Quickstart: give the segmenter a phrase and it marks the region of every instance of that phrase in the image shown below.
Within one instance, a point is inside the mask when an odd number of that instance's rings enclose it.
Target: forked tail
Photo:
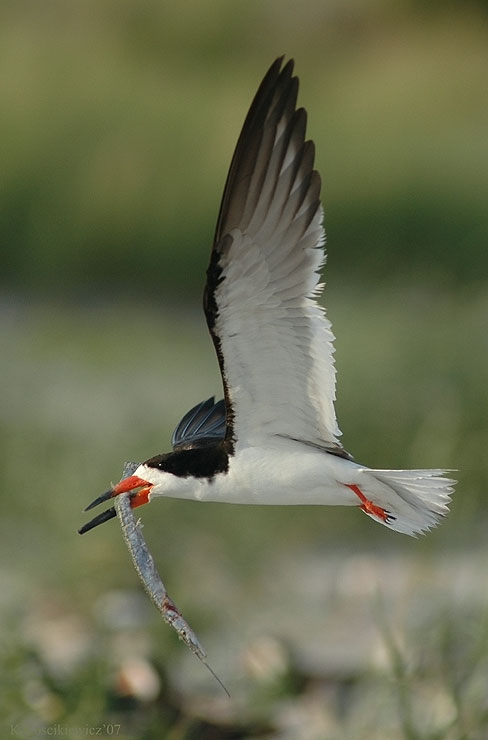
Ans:
[[[396,531],[413,536],[423,533],[438,525],[440,519],[448,514],[448,507],[456,481],[445,476],[449,471],[435,469],[429,470],[376,470],[362,467],[359,487],[370,502],[376,507],[383,509],[387,516],[380,516],[361,507],[369,516]]]

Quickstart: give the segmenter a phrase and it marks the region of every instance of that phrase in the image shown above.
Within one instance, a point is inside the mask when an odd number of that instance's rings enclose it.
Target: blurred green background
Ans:
[[[286,740],[484,738],[488,735],[488,617],[486,591],[487,377],[488,3],[465,0],[331,0],[167,3],[143,0],[32,2],[0,3],[1,280],[0,285],[2,512],[0,527],[0,691],[5,737],[114,735],[122,738],[282,738]],[[280,54],[294,57],[322,178],[328,242],[326,305],[337,335],[338,411],[346,448],[371,467],[457,467],[459,483],[449,520],[423,540],[411,540],[385,530],[354,510],[327,508],[251,508],[159,500],[143,513],[145,534],[169,591],[207,647],[210,662],[232,692],[230,701],[163,623],[140,589],[115,521],[80,538],[81,508],[120,476],[124,460],[140,460],[168,448],[171,430],[190,405],[220,391],[220,379],[199,303],[225,173],[248,106],[266,67]]]

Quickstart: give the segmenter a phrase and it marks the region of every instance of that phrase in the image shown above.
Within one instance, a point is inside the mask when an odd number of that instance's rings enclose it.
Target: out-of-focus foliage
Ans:
[[[411,270],[426,281],[477,281],[487,268],[488,116],[488,15],[480,2],[436,3],[332,0],[230,3],[225,0],[167,3],[156,0],[113,0],[64,3],[50,0],[43,2],[3,3],[0,7],[0,131],[2,171],[0,182],[0,240],[3,257],[1,279],[4,285],[39,291],[83,293],[91,289],[194,296],[201,284],[226,169],[251,96],[270,62],[281,53],[295,58],[302,82],[300,101],[310,112],[309,132],[317,144],[317,163],[323,177],[332,269],[344,274],[348,281],[382,280],[399,271]]]
[[[188,406],[220,390],[215,358],[201,317],[184,311],[99,303],[90,306],[3,301],[0,317],[3,374],[0,401],[0,442],[3,454],[0,500],[0,613],[4,638],[0,646],[1,720],[27,740],[53,728],[99,728],[125,738],[266,738],[379,740],[484,738],[487,730],[488,604],[483,584],[486,570],[486,392],[486,296],[448,296],[389,289],[382,294],[328,289],[328,307],[337,333],[338,411],[346,445],[360,460],[375,466],[454,466],[460,481],[448,520],[423,539],[414,540],[388,531],[356,510],[337,507],[244,507],[158,499],[141,509],[145,535],[170,593],[201,638],[212,664],[232,691],[230,702],[164,623],[140,589],[115,520],[79,538],[75,529],[88,518],[81,509],[119,475],[125,458],[141,459],[168,448],[171,429]]]

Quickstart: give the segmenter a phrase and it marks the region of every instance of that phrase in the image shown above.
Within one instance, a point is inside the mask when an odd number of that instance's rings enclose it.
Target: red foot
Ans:
[[[362,503],[359,508],[368,514],[371,514],[377,517],[386,522],[391,521],[391,515],[385,510],[383,508],[376,505],[368,499],[366,497],[362,492],[358,486],[354,484],[344,484],[348,487],[358,496]]]

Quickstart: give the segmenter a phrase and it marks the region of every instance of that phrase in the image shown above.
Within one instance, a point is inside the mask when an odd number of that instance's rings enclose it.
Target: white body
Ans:
[[[242,448],[237,455],[229,458],[228,472],[216,474],[213,479],[176,476],[142,464],[133,474],[152,485],[150,496],[165,496],[175,498],[225,503],[275,505],[335,505],[358,506],[362,503],[348,485],[357,484],[369,501],[391,513],[394,518],[388,525],[394,530],[407,534],[414,535],[435,526],[440,516],[445,515],[452,490],[453,481],[443,476],[444,470],[373,470],[346,459],[296,441],[276,437],[270,445]],[[382,519],[370,514],[375,520],[385,524]]]
[[[339,481],[356,482],[352,473],[361,467],[342,458],[327,454],[315,448],[290,440],[277,438],[272,446],[248,447],[240,450],[238,455],[229,457],[229,468],[227,472],[218,474],[212,479],[176,476],[142,465],[134,472],[136,476],[155,484],[151,491],[151,497],[161,495],[176,498],[242,504],[271,504],[278,505],[301,504],[358,504],[358,498],[351,490],[339,485]]]

